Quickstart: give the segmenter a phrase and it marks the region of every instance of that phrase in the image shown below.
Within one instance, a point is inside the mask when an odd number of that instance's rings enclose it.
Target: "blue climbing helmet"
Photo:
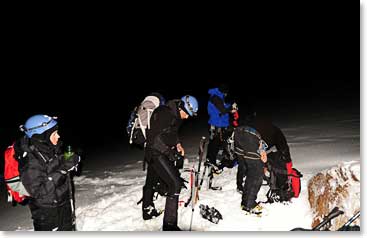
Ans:
[[[31,116],[26,122],[25,124],[20,126],[20,130],[24,132],[28,138],[30,138],[35,134],[41,134],[47,130],[57,125],[56,117],[51,117],[47,115],[38,114],[38,115]]]
[[[183,108],[187,114],[188,113],[191,116],[195,116],[197,115],[198,107],[198,102],[196,98],[192,96],[188,95],[186,95],[181,98],[181,100],[182,100],[184,104],[183,103]]]

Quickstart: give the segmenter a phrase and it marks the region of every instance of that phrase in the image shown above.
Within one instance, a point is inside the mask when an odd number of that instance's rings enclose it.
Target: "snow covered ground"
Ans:
[[[220,175],[214,177],[214,185],[223,186],[223,190],[219,191],[208,190],[205,182],[201,191],[199,200],[194,213],[192,230],[197,231],[288,231],[296,227],[310,228],[312,218],[308,202],[307,187],[308,180],[316,173],[345,161],[360,161],[360,116],[358,111],[343,113],[343,109],[336,109],[331,113],[321,112],[305,117],[300,114],[295,117],[279,120],[277,124],[284,132],[289,143],[294,167],[303,172],[301,196],[288,204],[265,204],[265,213],[261,218],[244,215],[240,208],[241,196],[236,190],[236,184],[235,180],[237,168],[227,169]],[[142,188],[145,182],[145,173],[142,169],[142,152],[131,149],[117,149],[108,154],[104,153],[93,155],[100,161],[92,166],[86,166],[81,177],[75,177],[76,191],[76,203],[77,229],[81,231],[161,231],[163,215],[150,221],[143,221],[141,213],[141,205],[136,204],[142,196]],[[197,159],[198,143],[202,135],[206,136],[206,127],[200,129],[193,124],[194,128],[183,134],[184,143],[187,155],[186,168],[197,166]],[[199,213],[199,204],[213,206],[221,212],[223,219],[218,224],[214,224],[202,218]],[[185,230],[189,229],[191,214],[191,209],[180,206],[178,211],[179,217],[179,226]],[[14,230],[33,230],[29,212],[23,209],[21,226],[17,225]],[[268,187],[263,186],[259,192],[258,201],[264,201]],[[163,209],[165,198],[159,197],[155,203],[157,208]],[[185,201],[189,195],[189,190],[183,189],[179,199]],[[9,225],[6,219],[1,216],[0,227],[7,229]],[[182,176],[188,180],[189,174],[184,172]]]
[[[77,187],[79,194],[77,199],[81,205],[77,205],[78,229],[92,231],[106,230],[111,231],[159,231],[161,228],[163,216],[150,221],[143,221],[141,217],[141,205],[136,205],[136,202],[140,200],[145,179],[144,173],[142,172],[140,163],[133,163],[115,169],[117,171],[109,171],[99,178],[83,176],[76,179]],[[226,169],[224,173],[214,179],[215,185],[220,185],[224,187],[222,191],[206,190],[206,182],[204,182],[204,186],[200,193],[200,199],[198,203],[216,207],[222,214],[224,219],[217,225],[205,220],[200,217],[198,205],[195,210],[192,230],[197,231],[233,231],[237,230],[244,231],[273,231],[278,230],[282,231],[289,230],[298,226],[309,227],[311,220],[307,200],[307,191],[303,190],[300,198],[295,200],[291,205],[275,204],[264,206],[267,209],[268,215],[261,218],[245,216],[240,209],[241,196],[236,190],[235,178],[236,174],[236,169]],[[191,209],[188,207],[180,206],[179,211],[179,225],[183,230],[188,230],[191,216]],[[186,201],[189,196],[189,190],[183,190],[179,200]],[[156,207],[163,209],[165,200],[162,196],[156,202]],[[263,187],[260,193],[259,200],[265,200],[265,195],[267,188]],[[183,177],[189,180],[189,174],[184,172]],[[306,182],[309,177],[308,175],[301,186],[306,187]],[[191,168],[194,157],[191,162],[186,165]],[[285,223],[283,219],[287,217],[291,218]],[[91,195],[90,191],[94,191]]]
[[[293,200],[291,204],[265,204],[266,214],[261,218],[244,215],[240,208],[241,195],[236,190],[235,178],[237,169],[225,169],[224,173],[215,177],[214,183],[223,187],[222,191],[207,190],[206,181],[200,193],[200,199],[198,203],[213,206],[221,212],[224,219],[216,225],[200,217],[198,205],[195,210],[192,230],[197,231],[287,231],[295,227],[311,228],[311,216],[309,208],[307,192],[307,182],[316,172],[335,165],[343,161],[360,160],[359,150],[360,146],[359,133],[359,114],[349,115],[344,115],[335,110],[335,115],[326,114],[315,115],[316,121],[302,120],[281,126],[290,144],[294,167],[298,168],[304,175],[302,182],[302,191],[300,197]],[[143,221],[141,217],[141,205],[135,205],[142,195],[142,187],[145,181],[145,174],[141,169],[141,160],[130,162],[95,176],[92,171],[86,171],[85,175],[76,179],[77,189],[77,205],[78,229],[82,230],[135,231],[160,231],[163,217],[148,221]],[[200,136],[200,131],[186,139],[187,159],[185,167],[197,166],[197,147]],[[188,231],[191,217],[191,209],[180,206],[179,211],[179,226]],[[263,186],[259,194],[258,200],[264,201],[268,187]],[[186,201],[189,196],[189,190],[182,190],[180,200]],[[163,209],[165,199],[160,196],[156,203],[156,207]],[[189,173],[183,173],[183,177],[189,180]],[[340,115],[336,121],[336,115]]]

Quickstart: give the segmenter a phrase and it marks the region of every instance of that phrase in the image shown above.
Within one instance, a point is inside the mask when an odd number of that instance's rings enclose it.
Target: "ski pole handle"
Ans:
[[[344,212],[340,210],[336,211],[336,212],[331,214],[328,216],[329,220],[331,220],[340,215],[344,214]]]
[[[342,214],[344,214],[344,212],[338,209],[340,208],[336,207],[326,216],[326,217],[322,222],[312,229],[313,231],[317,231],[319,230],[326,224],[336,217]]]

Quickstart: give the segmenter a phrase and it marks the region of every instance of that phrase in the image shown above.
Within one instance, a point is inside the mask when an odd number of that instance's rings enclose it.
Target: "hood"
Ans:
[[[171,100],[169,101],[168,101],[166,105],[170,108],[171,112],[171,113],[175,115],[175,117],[180,118],[179,111],[179,102],[180,104],[181,100]]]
[[[214,89],[209,89],[208,93],[211,95],[209,96],[211,96],[215,95],[221,97],[219,98],[223,98],[223,96],[224,96],[222,92],[219,92],[221,91],[217,88],[212,88]]]

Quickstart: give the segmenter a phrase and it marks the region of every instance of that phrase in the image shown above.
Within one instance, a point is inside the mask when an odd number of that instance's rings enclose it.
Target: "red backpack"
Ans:
[[[291,182],[292,190],[294,193],[294,197],[297,198],[298,198],[301,190],[301,179],[302,175],[297,169],[293,168],[292,167],[291,177]]]
[[[21,203],[25,201],[25,200],[29,195],[22,183],[19,176],[18,163],[18,162],[15,158],[14,144],[13,144],[6,149],[4,155],[5,160],[4,175],[5,183],[7,188],[8,194],[8,202],[12,202],[14,206],[17,203]]]
[[[296,169],[292,167],[292,161],[285,164],[286,168],[285,169],[270,167],[270,176],[268,179],[268,184],[270,188],[266,195],[269,203],[278,202],[289,201],[293,197],[298,198],[300,194],[301,188],[301,179],[304,175]],[[280,184],[283,180],[279,180],[278,176],[287,176],[287,186]]]

